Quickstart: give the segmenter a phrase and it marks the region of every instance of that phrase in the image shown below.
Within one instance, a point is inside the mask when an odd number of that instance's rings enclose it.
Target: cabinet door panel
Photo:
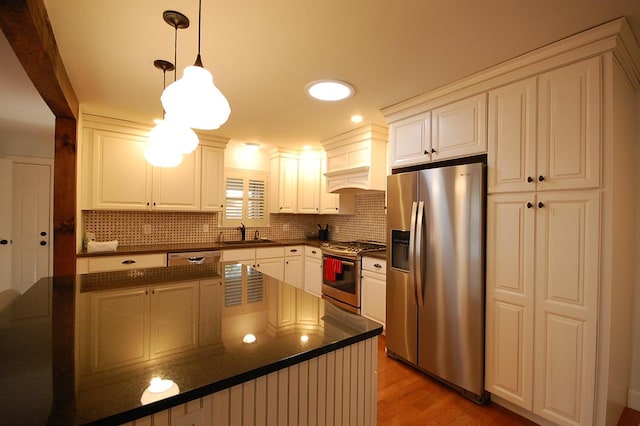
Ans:
[[[201,152],[199,148],[193,152],[183,156],[183,160],[181,164],[176,167],[163,168],[159,167],[154,168],[153,173],[153,207],[155,210],[186,211],[200,210],[201,186]]]
[[[386,279],[385,274],[381,274],[363,271],[361,283],[362,284],[361,295],[362,295],[361,306],[362,315],[384,325],[386,322]]]
[[[426,113],[391,124],[391,168],[401,167],[428,162],[431,160],[431,113]]]
[[[594,188],[600,186],[601,130],[601,67],[600,58],[593,58],[540,75],[539,81],[539,107],[537,168],[539,176],[543,176],[544,181],[538,183],[538,189]]]
[[[538,194],[538,203],[536,225],[536,248],[535,361],[536,368],[535,377],[534,412],[555,422],[562,423],[591,424],[593,420],[592,402],[595,387],[596,349],[599,273],[600,192],[596,191],[578,191],[570,193],[547,192]]]
[[[523,408],[531,410],[533,405],[534,290],[535,208],[534,210],[535,193],[494,194],[488,197],[487,216],[487,278],[486,373],[485,385],[487,390]]]
[[[321,296],[322,272],[322,263],[321,258],[315,258],[312,256],[305,256],[304,277],[304,283],[306,291],[319,297]]]
[[[293,257],[285,257],[284,274],[284,280],[286,283],[302,289],[303,288],[304,260],[304,256],[297,256]]]
[[[93,145],[93,176],[92,207],[98,209],[117,209],[146,210],[150,208],[149,204],[151,196],[151,178],[152,168],[144,157],[144,150],[147,142],[140,136],[98,130],[94,130]]]
[[[298,213],[318,213],[320,202],[320,178],[321,162],[320,158],[301,158],[298,162],[298,168],[297,199]]]
[[[533,178],[537,177],[536,172],[535,153],[536,141],[536,78],[530,78],[489,92],[488,145],[488,193],[519,191],[531,191],[535,189],[535,182],[528,182],[529,177]]]
[[[486,94],[482,94],[450,104],[432,111],[432,147],[435,151],[432,156],[432,160],[437,160],[486,152],[487,148],[486,123]]]
[[[202,179],[201,202],[201,209],[205,211],[222,211],[224,207],[224,150],[219,148],[210,147],[206,146],[202,146],[201,150],[202,160]]]

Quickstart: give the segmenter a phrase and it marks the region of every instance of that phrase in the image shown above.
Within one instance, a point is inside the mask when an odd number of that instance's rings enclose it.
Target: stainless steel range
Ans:
[[[367,241],[352,241],[348,242],[328,242],[322,243],[321,248],[323,255],[323,273],[322,298],[342,308],[355,313],[360,313],[361,288],[360,282],[361,276],[361,256],[366,253],[386,250],[386,245],[380,243]]]

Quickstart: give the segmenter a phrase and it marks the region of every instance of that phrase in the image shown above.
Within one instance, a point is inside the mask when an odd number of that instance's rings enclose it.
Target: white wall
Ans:
[[[14,156],[27,157],[34,157],[54,159],[54,120],[52,114],[52,125],[51,129],[34,129],[27,126],[19,131],[15,131],[10,129],[4,129],[0,130],[0,157]]]

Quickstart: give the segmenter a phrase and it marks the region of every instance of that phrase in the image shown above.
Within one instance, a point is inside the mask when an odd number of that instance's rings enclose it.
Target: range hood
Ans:
[[[370,190],[377,191],[386,191],[386,168],[388,129],[382,126],[370,124],[321,142],[326,152],[326,172],[325,172],[327,192],[338,193],[346,193]]]

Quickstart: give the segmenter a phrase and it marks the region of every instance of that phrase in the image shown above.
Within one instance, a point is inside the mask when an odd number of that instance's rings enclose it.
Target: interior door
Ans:
[[[12,183],[13,179],[13,161],[5,159],[0,159],[0,291],[6,290],[11,288],[12,278],[12,217],[13,187]]]
[[[13,178],[13,238],[14,242],[13,255],[13,287],[23,292],[39,279],[50,275],[51,217],[50,193],[51,189],[51,165],[14,163]]]

